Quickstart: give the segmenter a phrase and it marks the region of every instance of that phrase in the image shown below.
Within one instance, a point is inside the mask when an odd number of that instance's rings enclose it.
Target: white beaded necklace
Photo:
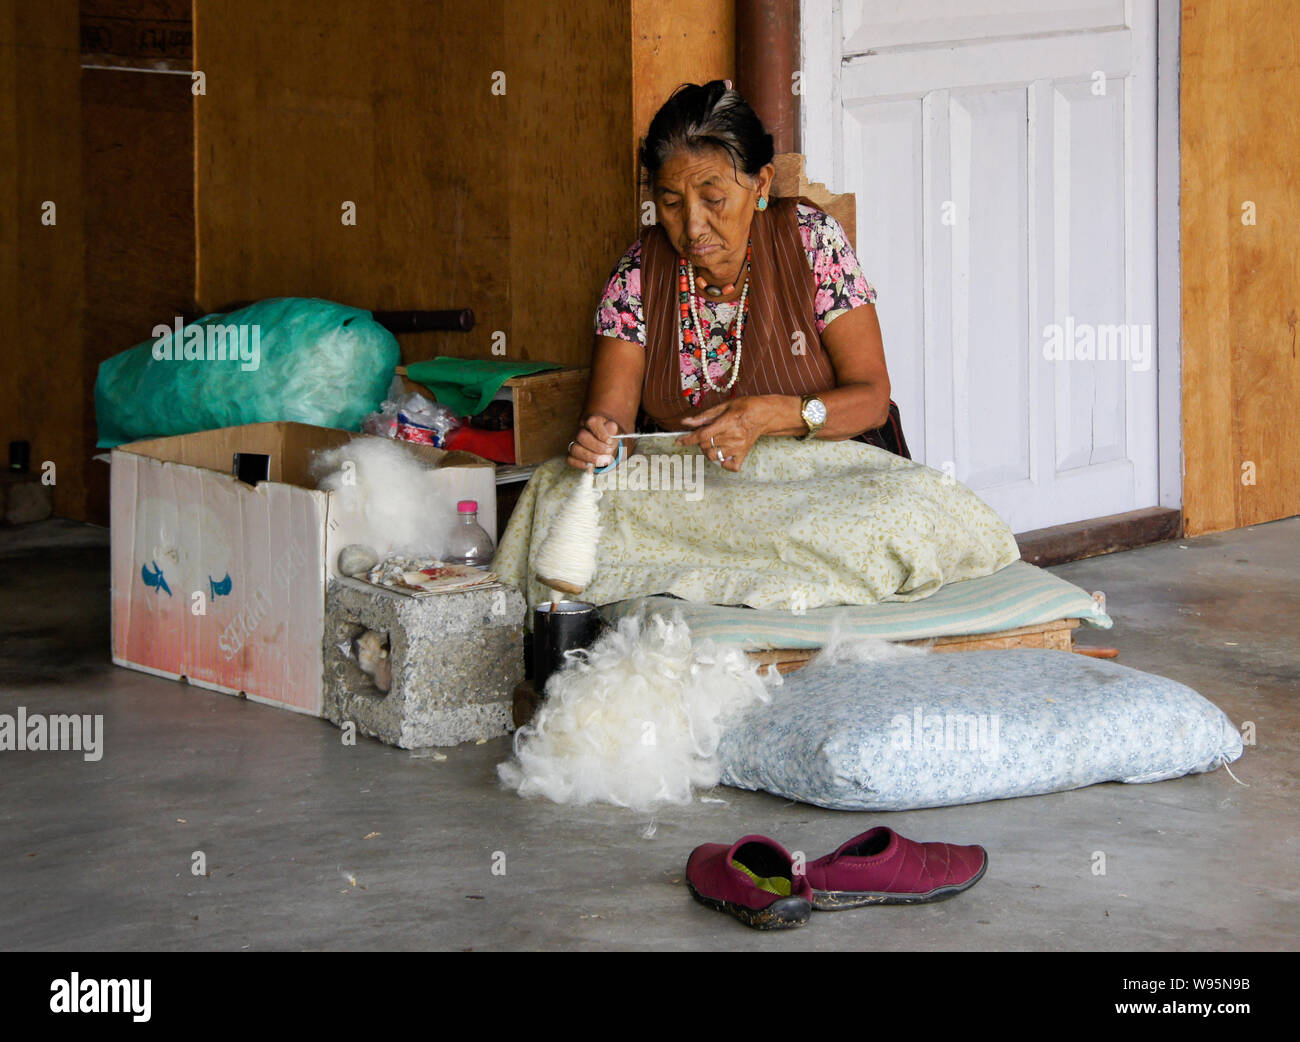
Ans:
[[[690,309],[697,342],[700,346],[700,364],[703,378],[708,387],[718,393],[729,392],[737,381],[740,369],[743,346],[743,335],[745,308],[749,286],[748,263],[746,273],[746,280],[742,289],[735,318],[736,329],[735,336],[735,353],[731,368],[731,376],[725,387],[719,387],[713,382],[709,373],[707,346],[711,337],[707,340],[703,335],[697,307],[695,288],[696,283],[693,265],[688,258],[687,263],[688,286],[690,293]],[[683,332],[679,321],[678,328],[679,352],[683,345]]]

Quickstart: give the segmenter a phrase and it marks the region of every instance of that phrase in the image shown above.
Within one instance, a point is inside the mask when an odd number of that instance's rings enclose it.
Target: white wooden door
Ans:
[[[1156,350],[1156,20],[1152,0],[804,0],[803,129],[810,177],[857,194],[859,259],[874,288],[895,397],[914,456],[967,482],[1018,532],[1155,505],[1159,499]]]

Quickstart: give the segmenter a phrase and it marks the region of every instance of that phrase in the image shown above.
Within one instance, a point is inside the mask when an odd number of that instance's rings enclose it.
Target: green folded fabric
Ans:
[[[518,376],[563,368],[559,363],[468,359],[441,356],[431,360],[418,362],[408,366],[406,373],[408,378],[423,385],[433,393],[437,401],[462,416],[476,415],[485,409],[506,380]]]

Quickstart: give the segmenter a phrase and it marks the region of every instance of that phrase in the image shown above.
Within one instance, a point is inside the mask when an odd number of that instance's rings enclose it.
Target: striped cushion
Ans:
[[[1112,621],[1084,590],[1039,568],[1018,560],[991,575],[948,584],[924,600],[812,609],[802,613],[693,603],[666,596],[650,596],[609,604],[599,610],[611,622],[642,609],[670,614],[679,611],[696,639],[708,639],[755,649],[824,647],[837,620],[842,637],[873,637],[894,641],[989,633],[1076,617],[1098,628],[1110,629]]]

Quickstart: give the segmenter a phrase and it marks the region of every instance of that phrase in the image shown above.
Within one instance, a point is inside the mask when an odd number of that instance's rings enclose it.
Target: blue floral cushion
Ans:
[[[1019,649],[926,654],[901,660],[807,667],[787,677],[770,702],[748,709],[729,725],[719,748],[723,784],[772,793],[827,808],[864,811],[901,810],[961,804],[1064,790],[1106,781],[1151,782],[1209,770],[1237,759],[1244,749],[1240,734],[1223,711],[1181,683],[1111,662],[1062,651]]]

